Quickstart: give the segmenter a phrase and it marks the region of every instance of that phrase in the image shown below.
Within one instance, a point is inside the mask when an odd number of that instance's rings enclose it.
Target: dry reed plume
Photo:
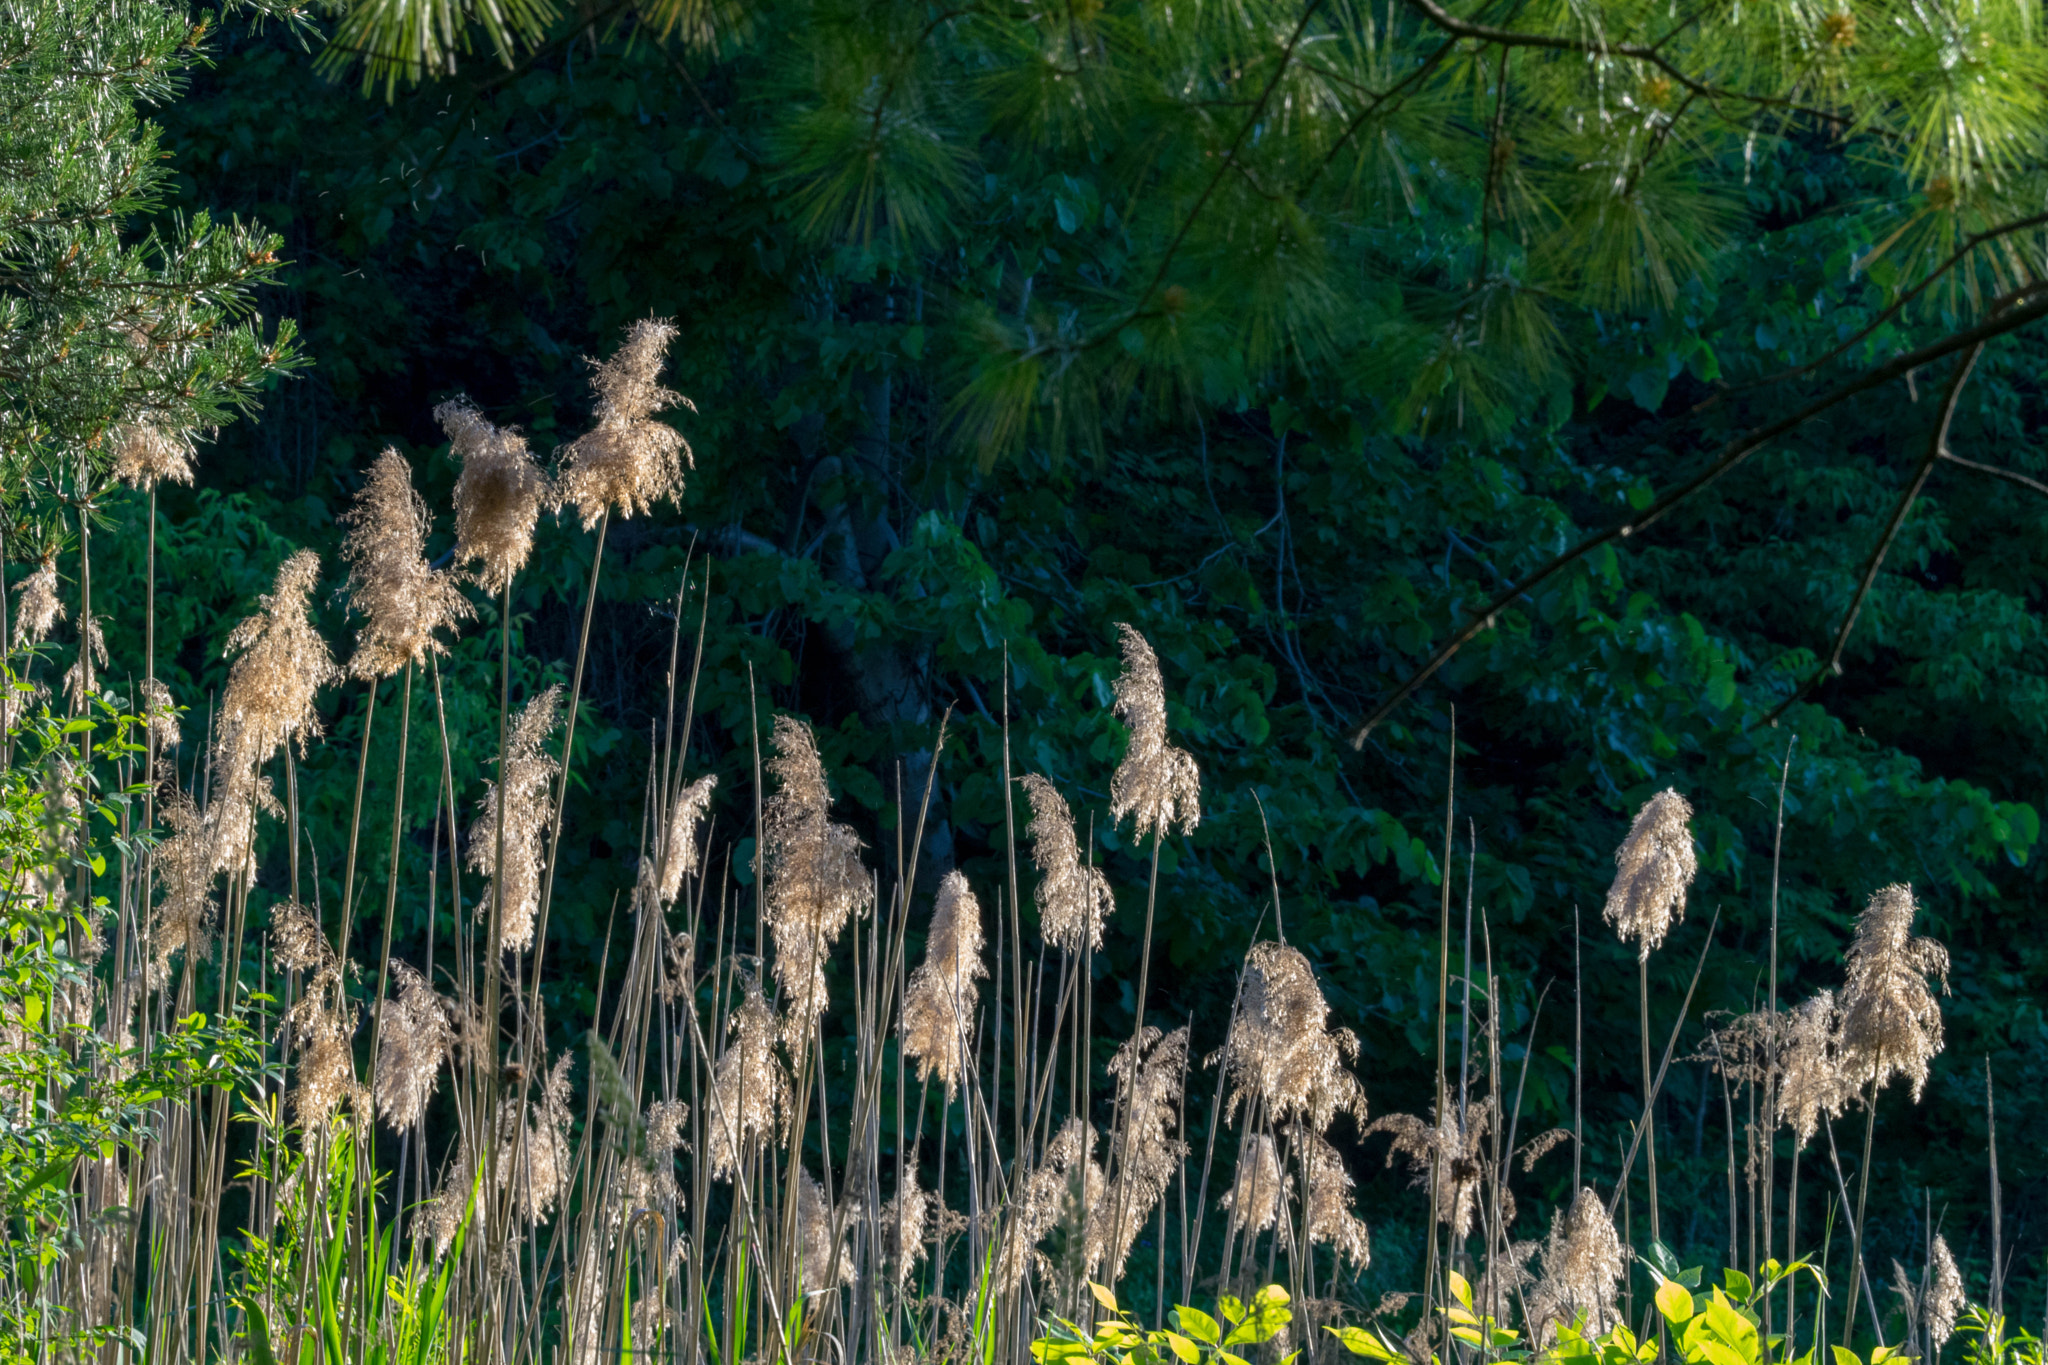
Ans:
[[[809,725],[798,719],[777,715],[773,733],[774,756],[767,767],[780,783],[763,814],[763,849],[767,862],[768,914],[776,951],[774,969],[786,1036],[802,1044],[827,1006],[823,963],[848,920],[874,905],[874,886],[861,860],[862,843],[850,827],[830,820],[831,790]]]
[[[1283,1123],[1300,1116],[1317,1133],[1325,1132],[1337,1111],[1349,1111],[1362,1124],[1367,1116],[1365,1091],[1345,1067],[1358,1056],[1358,1039],[1349,1029],[1328,1030],[1329,1009],[1305,955],[1281,942],[1259,942],[1248,953],[1244,969],[1242,996],[1223,1054],[1226,1070],[1234,1084],[1226,1114],[1233,1117],[1246,1098],[1257,1098],[1272,1122]]]
[[[154,863],[162,893],[154,912],[150,930],[150,984],[159,989],[168,981],[171,959],[181,951],[193,956],[205,952],[214,916],[212,849],[203,816],[186,792],[169,787],[159,810],[169,832],[155,850]]]
[[[1255,1235],[1276,1226],[1285,1202],[1293,1197],[1293,1180],[1283,1174],[1277,1147],[1269,1135],[1262,1133],[1251,1137],[1241,1154],[1231,1187],[1222,1197],[1220,1205],[1246,1234]]]
[[[795,1189],[798,1248],[801,1259],[801,1278],[805,1294],[816,1294],[852,1282],[852,1259],[849,1246],[851,1222],[841,1225],[839,1240],[835,1243],[833,1236],[833,1210],[820,1183],[806,1169],[798,1168]]]
[[[448,575],[429,568],[424,551],[431,520],[425,503],[413,489],[409,462],[389,447],[375,461],[354,506],[341,518],[350,529],[343,546],[350,573],[344,588],[353,610],[365,618],[349,668],[357,678],[378,680],[447,650],[436,634],[473,615],[472,607]]]
[[[892,1284],[900,1291],[907,1285],[915,1268],[927,1255],[925,1244],[932,1234],[935,1197],[917,1184],[913,1170],[906,1172],[906,1185],[880,1208],[881,1261]]]
[[[556,1061],[527,1110],[527,1122],[523,1135],[517,1125],[522,1102],[516,1097],[500,1100],[496,1127],[498,1188],[510,1191],[512,1212],[527,1223],[539,1223],[567,1195],[574,1172],[574,1150],[568,1138],[571,1121],[569,1075],[574,1055],[565,1053]]]
[[[1311,1243],[1330,1246],[1356,1269],[1362,1269],[1370,1264],[1370,1235],[1366,1223],[1356,1215],[1353,1203],[1355,1184],[1336,1148],[1320,1135],[1308,1134],[1305,1161],[1307,1172],[1306,1230]]]
[[[1016,1289],[1031,1271],[1050,1275],[1054,1266],[1037,1248],[1070,1213],[1094,1208],[1103,1194],[1103,1173],[1093,1158],[1095,1131],[1077,1117],[1070,1117],[1048,1146],[1042,1160],[1023,1178],[1011,1202],[997,1270],[999,1281],[1007,1289]]]
[[[1630,1265],[1629,1255],[1598,1196],[1590,1188],[1580,1187],[1568,1208],[1553,1211],[1550,1231],[1541,1255],[1542,1275],[1528,1298],[1527,1318],[1539,1341],[1548,1341],[1558,1325],[1568,1325],[1582,1317],[1588,1334],[1606,1331],[1618,1322],[1618,1293]]]
[[[456,563],[477,565],[475,580],[491,593],[504,591],[532,553],[535,525],[549,493],[546,478],[529,452],[524,437],[514,429],[494,427],[466,397],[437,406],[433,416],[448,435],[462,467],[453,493],[456,516]]]
[[[1366,1136],[1384,1132],[1394,1137],[1386,1159],[1390,1167],[1397,1157],[1406,1158],[1416,1187],[1436,1190],[1438,1220],[1460,1239],[1470,1236],[1482,1210],[1487,1161],[1486,1151],[1493,1120],[1491,1106],[1473,1104],[1461,1129],[1456,1113],[1446,1113],[1436,1125],[1409,1114],[1386,1115],[1364,1128]],[[1502,1224],[1512,1224],[1516,1202],[1504,1186],[1497,1189]]]
[[[479,816],[472,826],[466,865],[492,879],[480,904],[489,906],[494,895],[502,894],[501,947],[513,953],[531,948],[539,902],[543,855],[542,842],[553,816],[547,793],[558,766],[544,746],[556,723],[561,687],[554,684],[524,706],[512,723],[504,766],[503,791],[493,782],[480,803]],[[501,880],[498,867],[497,816],[499,800],[505,801],[504,844],[505,866]]]
[[[1908,1079],[1914,1103],[1920,1101],[1929,1073],[1929,1063],[1944,1047],[1944,1034],[1939,1005],[1928,988],[1927,977],[1937,977],[1946,993],[1949,964],[1948,950],[1935,940],[1910,935],[1917,908],[1910,886],[1895,883],[1874,893],[1858,920],[1846,961],[1846,981],[1840,997],[1839,1056],[1843,1073],[1871,1086],[1873,1095],[1897,1075]]]
[[[214,839],[214,869],[240,871],[250,860],[255,815],[280,809],[261,771],[286,743],[297,740],[303,753],[306,741],[322,732],[313,704],[317,691],[338,676],[326,644],[310,618],[310,598],[319,578],[319,559],[303,549],[289,556],[279,569],[272,592],[261,597],[259,612],[239,623],[227,639],[227,653],[239,651],[222,692],[212,756],[213,792],[207,812]]]
[[[1193,756],[1168,743],[1164,685],[1156,655],[1142,634],[1128,624],[1119,624],[1124,668],[1114,687],[1114,711],[1132,733],[1125,757],[1114,772],[1111,787],[1111,816],[1119,826],[1127,816],[1134,817],[1133,838],[1137,843],[1152,835],[1163,838],[1176,824],[1184,835],[1193,832],[1200,820],[1200,773]]]
[[[980,907],[963,874],[956,870],[947,873],[939,888],[923,961],[908,979],[902,1010],[903,1055],[918,1061],[921,1080],[937,1075],[949,1099],[956,1095],[961,1076],[968,1067],[978,996],[975,980],[989,975],[981,959],[983,944]]]
[[[81,713],[86,709],[87,698],[97,690],[96,670],[106,666],[108,655],[99,615],[81,617],[79,629],[79,643],[74,661],[64,675],[62,683],[67,701],[73,713]]]
[[[1086,1258],[1089,1274],[1098,1278],[1106,1268],[1110,1280],[1120,1279],[1135,1239],[1187,1153],[1186,1145],[1174,1138],[1187,1058],[1188,1030],[1184,1027],[1166,1035],[1148,1024],[1138,1036],[1120,1047],[1108,1066],[1116,1082],[1125,1125],[1115,1167],[1094,1202],[1088,1217]]]
[[[57,622],[65,619],[65,610],[59,597],[57,568],[54,555],[43,559],[35,570],[19,584],[13,644],[15,648],[32,648],[44,642]]]
[[[374,1095],[378,1112],[394,1130],[402,1131],[422,1122],[441,1070],[453,1050],[455,1036],[446,1002],[435,993],[425,977],[405,962],[392,962],[393,999],[383,1007],[385,1016],[379,1023],[374,1075]]]
[[[1623,941],[1636,941],[1641,959],[1655,951],[1675,922],[1683,917],[1686,892],[1698,869],[1689,826],[1693,808],[1675,790],[1667,789],[1654,795],[1638,812],[1627,835],[1615,853],[1617,872],[1602,915]]]
[[[564,448],[556,491],[562,502],[576,506],[586,530],[593,528],[608,508],[616,508],[623,517],[650,512],[655,501],[680,499],[685,469],[694,463],[689,445],[675,429],[653,419],[653,414],[678,405],[696,411],[689,399],[660,385],[659,378],[677,328],[665,319],[642,319],[630,326],[626,340],[608,361],[594,362],[593,387],[598,395],[596,427]]]
[[[195,448],[189,435],[164,429],[147,423],[133,423],[115,427],[109,434],[114,476],[125,484],[147,491],[166,481],[191,485],[194,473],[192,465]]]
[[[1837,1035],[1839,1016],[1833,991],[1822,991],[1785,1015],[1777,1097],[1778,1120],[1790,1126],[1801,1148],[1814,1137],[1823,1118],[1839,1118],[1857,1086],[1844,1070],[1838,1055]]]
[[[775,1050],[777,1023],[757,980],[743,972],[739,979],[743,1000],[730,1016],[731,1038],[714,1071],[711,1101],[705,1108],[710,1176],[714,1179],[727,1179],[738,1167],[753,1140],[780,1134],[789,1117],[791,1083]]]
[[[1103,922],[1115,906],[1106,875],[1082,860],[1073,817],[1066,802],[1048,779],[1036,773],[1021,778],[1032,812],[1029,831],[1034,840],[1033,861],[1042,875],[1034,897],[1040,916],[1041,930],[1047,942],[1069,953],[1101,947]]]
[[[662,869],[659,889],[661,902],[666,905],[673,902],[680,892],[685,878],[695,873],[700,863],[696,834],[718,782],[717,774],[708,774],[684,787],[674,803],[664,844]]]

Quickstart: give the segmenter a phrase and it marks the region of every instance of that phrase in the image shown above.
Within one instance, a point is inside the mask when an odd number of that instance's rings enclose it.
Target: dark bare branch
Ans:
[[[1795,691],[1775,706],[1766,719],[1772,726],[1789,707],[1809,694],[1827,675],[1841,673],[1841,660],[1846,644],[1886,557],[1937,461],[1946,453],[1947,437],[1962,389],[1984,346],[1980,342],[1959,357],[1946,390],[1936,424],[1924,454],[1868,560],[1861,579],[1837,633],[1828,660],[1807,677]]]
[[[1353,748],[1361,747],[1374,728],[1443,666],[1464,645],[1491,626],[1496,614],[1596,549],[1649,527],[1665,514],[1709,486],[1772,441],[1852,397],[1882,386],[1920,367],[2020,329],[2048,315],[2048,284],[2022,293],[2007,310],[1983,322],[1872,369],[1782,419],[1746,433],[1726,444],[1700,472],[1657,499],[1644,511],[1586,539],[1550,561],[1522,581],[1498,593],[1365,719],[1352,736]]]

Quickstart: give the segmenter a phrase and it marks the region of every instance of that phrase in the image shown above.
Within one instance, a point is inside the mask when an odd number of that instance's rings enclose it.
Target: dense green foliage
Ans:
[[[199,487],[162,493],[163,672],[199,730],[225,635],[292,547],[336,548],[336,516],[385,442],[415,452],[445,545],[451,465],[430,408],[462,391],[545,447],[586,422],[586,366],[634,317],[674,316],[695,466],[682,507],[612,525],[550,948],[557,1017],[588,1018],[617,898],[632,887],[649,730],[659,720],[673,595],[691,553],[713,562],[695,761],[725,774],[711,843],[748,877],[749,664],[769,709],[808,713],[878,862],[891,857],[899,776],[913,787],[950,703],[930,852],[994,890],[1004,849],[999,717],[1019,717],[1017,768],[1051,773],[1088,814],[1123,908],[1095,968],[1105,991],[1134,986],[1145,866],[1106,824],[1104,792],[1123,740],[1107,708],[1116,621],[1139,623],[1164,659],[1177,735],[1204,764],[1203,827],[1165,849],[1153,1015],[1194,1017],[1198,1054],[1218,1044],[1237,959],[1270,908],[1267,821],[1288,936],[1316,959],[1377,1111],[1429,1104],[1445,784],[1454,706],[1459,762],[1453,901],[1472,899],[1514,1036],[1536,1026],[1525,1122],[1569,1116],[1574,906],[1584,919],[1588,1104],[1611,1135],[1635,1096],[1634,973],[1597,916],[1627,813],[1666,784],[1692,797],[1703,868],[1687,924],[1651,967],[1667,1028],[1713,912],[1705,1008],[1745,1010],[1763,994],[1774,882],[1782,884],[1782,998],[1838,983],[1847,921],[1877,885],[1911,880],[1955,954],[1947,1051],[1923,1106],[1888,1096],[1878,1130],[1879,1246],[1919,1247],[1922,1188],[1981,1280],[1987,1256],[1981,1057],[2001,1076],[2001,1124],[2023,1136],[2041,1124],[2043,949],[2027,935],[2048,743],[2040,495],[1945,462],[1911,508],[1834,676],[1768,723],[1818,666],[1930,437],[1948,360],[1878,388],[1764,449],[1706,492],[1521,595],[1356,752],[1350,734],[1469,614],[1589,531],[1651,506],[1723,441],[1986,314],[1987,298],[2041,277],[2039,232],[2004,233],[1864,335],[1953,248],[2039,198],[2038,52],[2013,7],[1781,11],[1767,35],[1714,16],[1669,49],[1677,66],[1778,101],[1698,97],[1640,63],[1448,37],[1403,7],[1078,5],[1059,23],[1032,10],[702,5],[669,26],[601,6],[515,52],[383,99],[312,77],[313,57],[284,33],[229,30],[188,97],[160,110],[182,207],[247,214],[284,236],[263,311],[298,318],[313,365],[203,451]],[[2040,477],[2041,342],[2023,333],[1987,348],[1963,393],[1948,444],[1961,456]],[[1726,1244],[1718,1086],[1686,1070],[1665,1104],[1667,1237],[1687,1249]],[[363,702],[359,683],[325,694],[330,736],[298,774],[322,895],[337,899]],[[590,539],[570,518],[550,527],[514,603],[519,658],[572,654]],[[459,790],[473,794],[495,747],[496,612],[442,670]],[[2040,1152],[2008,1141],[2005,1211],[2022,1281],[2039,1271]],[[1419,1201],[1393,1174],[1366,1181],[1387,1285],[1406,1285]],[[1492,6],[1480,19],[1590,43],[1580,9]],[[94,571],[141,582],[141,500],[133,500]],[[415,762],[408,860],[432,857],[433,765]],[[114,659],[139,657],[140,611],[130,598],[106,622]],[[1604,16],[1617,45],[1657,31],[1646,7]],[[1788,751],[1782,869],[1773,874],[1773,812]],[[423,945],[426,907],[407,893],[400,943]],[[259,886],[282,889],[286,851],[271,838]],[[382,887],[382,840],[369,836],[360,884]]]

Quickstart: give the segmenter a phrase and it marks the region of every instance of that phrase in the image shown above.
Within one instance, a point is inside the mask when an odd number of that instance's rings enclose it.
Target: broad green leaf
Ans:
[[[1181,1329],[1195,1339],[1212,1346],[1219,1344],[1222,1338],[1221,1326],[1210,1315],[1196,1308],[1181,1306],[1175,1310]]]
[[[1656,1289],[1655,1302],[1660,1313],[1673,1324],[1683,1324],[1693,1317],[1695,1310],[1691,1293],[1681,1284],[1674,1279],[1667,1279]]]
[[[1117,1301],[1110,1289],[1096,1282],[1088,1281],[1088,1289],[1099,1305],[1107,1311],[1114,1314],[1122,1312]]]

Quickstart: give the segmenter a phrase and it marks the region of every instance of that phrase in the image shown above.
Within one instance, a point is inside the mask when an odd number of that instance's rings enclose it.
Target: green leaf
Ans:
[[[1692,1318],[1695,1310],[1691,1294],[1686,1288],[1675,1280],[1666,1279],[1656,1290],[1655,1303],[1660,1313],[1672,1324],[1683,1324]]]
[[[1182,1330],[1198,1340],[1212,1346],[1219,1344],[1222,1337],[1220,1325],[1208,1314],[1196,1308],[1181,1306],[1175,1310],[1177,1319]]]

